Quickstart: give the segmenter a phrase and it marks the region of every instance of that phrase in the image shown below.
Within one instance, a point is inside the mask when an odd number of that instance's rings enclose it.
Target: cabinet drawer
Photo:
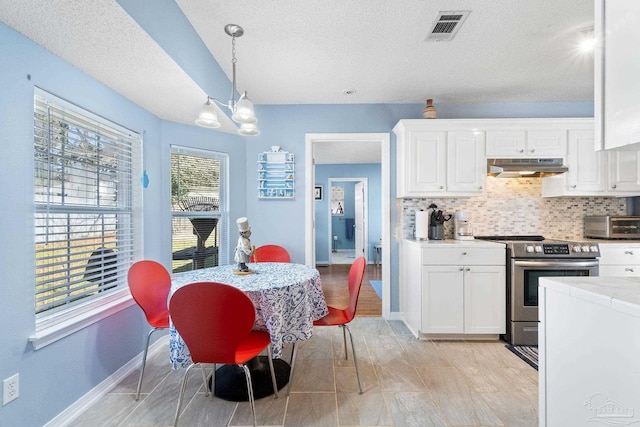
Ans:
[[[505,265],[505,248],[485,248],[479,249],[464,247],[454,248],[456,247],[447,247],[445,248],[440,247],[436,248],[423,248],[422,253],[422,265]]]
[[[640,265],[614,265],[602,266],[602,264],[599,268],[599,277],[636,277],[640,276]]]
[[[603,265],[640,265],[640,246],[636,245],[632,246],[623,244],[599,244],[601,254],[599,262],[601,269]]]

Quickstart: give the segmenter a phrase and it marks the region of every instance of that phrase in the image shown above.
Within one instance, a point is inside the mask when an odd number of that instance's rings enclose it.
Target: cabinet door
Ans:
[[[464,276],[464,333],[469,334],[501,334],[506,332],[506,290],[505,267],[495,266],[471,266],[465,267]]]
[[[606,191],[606,153],[594,150],[594,135],[593,130],[569,130],[566,163],[569,169],[566,174],[567,190],[570,192],[580,192],[597,193]]]
[[[464,272],[462,267],[454,266],[422,266],[422,308],[421,333],[462,333],[464,312],[463,305],[463,280]]]
[[[612,151],[608,153],[609,160],[608,169],[608,191],[612,193],[631,192],[640,192],[640,155],[638,151]]]
[[[493,157],[506,158],[517,157],[521,157],[525,155],[526,141],[526,134],[524,130],[519,131],[487,131],[486,136],[486,157]]]
[[[404,196],[420,196],[430,193],[443,193],[446,189],[446,132],[438,132],[408,131],[408,139],[403,143],[407,144],[404,153],[405,157],[402,161],[403,165],[398,167],[404,168],[405,180],[405,187]]]
[[[462,131],[448,132],[447,139],[447,191],[451,192],[470,193],[480,193],[484,187],[486,178],[485,136],[484,132]]]
[[[527,140],[526,155],[529,157],[541,157],[550,158],[557,157],[562,158],[566,155],[567,143],[567,132],[564,130],[529,130],[527,133]]]
[[[595,5],[595,34],[599,41],[603,41],[602,46],[596,46],[594,76],[594,115],[596,122],[596,135],[599,139],[599,148],[610,149],[627,146],[640,146],[640,130],[637,125],[640,121],[640,108],[638,108],[638,94],[640,94],[640,58],[629,51],[630,46],[640,46],[640,2],[625,0],[596,0]]]

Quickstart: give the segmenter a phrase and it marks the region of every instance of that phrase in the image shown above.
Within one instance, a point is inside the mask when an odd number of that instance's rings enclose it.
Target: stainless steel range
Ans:
[[[538,345],[538,282],[541,277],[598,276],[598,269],[599,246],[595,243],[587,243],[552,240],[548,240],[541,236],[481,236],[476,239],[500,241],[506,243],[507,290],[507,333],[502,337],[513,345]]]

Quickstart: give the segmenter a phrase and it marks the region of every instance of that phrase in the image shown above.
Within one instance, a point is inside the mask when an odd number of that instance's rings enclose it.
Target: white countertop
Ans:
[[[499,242],[480,240],[457,240],[453,239],[437,240],[425,240],[407,239],[403,241],[422,246],[444,246],[467,247],[482,248],[480,247],[494,248],[499,247],[503,248],[506,246],[505,243]]]
[[[564,293],[573,297],[585,300],[590,302],[608,307],[613,310],[640,317],[640,277],[560,277],[556,278],[540,278],[539,285],[550,290]]]

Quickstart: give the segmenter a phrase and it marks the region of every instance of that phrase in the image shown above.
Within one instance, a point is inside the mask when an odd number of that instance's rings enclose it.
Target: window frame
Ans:
[[[219,177],[220,181],[219,190],[219,206],[217,211],[184,211],[171,209],[171,220],[173,224],[174,218],[214,218],[218,219],[218,223],[220,239],[218,250],[218,261],[220,266],[228,263],[228,256],[230,244],[229,225],[229,204],[228,200],[229,190],[229,157],[228,153],[205,149],[176,145],[170,145],[170,155],[177,154],[214,159],[220,161],[220,166]],[[173,248],[173,231],[171,237],[171,248]]]
[[[34,295],[35,332],[27,339],[37,351],[39,349],[135,304],[131,296],[126,279],[126,274],[122,274],[134,260],[142,258],[144,241],[142,198],[142,186],[137,184],[142,173],[143,134],[135,132],[48,92],[36,87],[34,91],[34,115],[36,111],[36,101],[39,97],[61,109],[80,116],[85,119],[130,135],[131,155],[128,176],[131,180],[124,187],[125,197],[132,198],[126,211],[130,216],[129,234],[130,252],[125,256],[117,256],[119,274],[117,278],[117,287],[71,304],[55,308],[37,314]],[[34,221],[38,212],[42,212],[42,207],[46,207],[48,203],[38,203],[35,182],[34,185]],[[56,211],[73,214],[85,213],[88,211],[81,206],[76,209],[63,208]],[[34,145],[33,149],[35,155],[35,132],[37,123],[34,118]],[[121,212],[122,207],[118,205],[112,213]],[[35,156],[32,170],[36,171]],[[125,168],[117,168],[119,175]],[[38,294],[35,287],[37,283],[34,278],[34,291]],[[34,239],[34,252],[38,241]],[[118,192],[123,191],[122,187],[118,187]],[[99,214],[99,209],[93,214]],[[100,231],[105,232],[104,228]]]

